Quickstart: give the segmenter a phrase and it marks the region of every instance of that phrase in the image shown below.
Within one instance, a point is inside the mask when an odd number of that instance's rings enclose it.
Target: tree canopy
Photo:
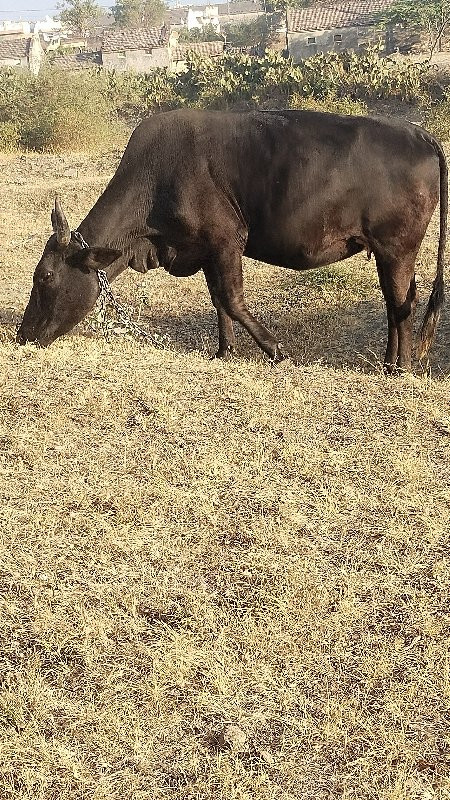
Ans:
[[[189,30],[187,27],[183,28],[179,31],[179,41],[184,42],[206,42],[219,40],[220,41],[224,40],[224,36],[218,33],[212,24],[203,25],[203,28],[193,28]]]
[[[440,47],[441,38],[450,23],[450,0],[394,0],[394,3],[381,15],[386,24],[400,24],[419,33],[426,33],[428,38],[430,59],[436,47]]]
[[[62,23],[80,32],[85,37],[93,23],[100,14],[101,10],[96,0],[64,0],[56,6],[60,11],[59,16]]]
[[[117,24],[122,27],[138,28],[141,27],[152,27],[162,23],[167,9],[166,3],[162,0],[116,0],[115,5],[110,9]]]

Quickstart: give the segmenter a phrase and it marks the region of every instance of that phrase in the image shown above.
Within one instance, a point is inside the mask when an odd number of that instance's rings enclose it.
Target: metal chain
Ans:
[[[108,330],[106,320],[106,313],[108,304],[112,306],[117,316],[119,322],[124,328],[135,336],[143,338],[150,342],[156,346],[161,346],[161,341],[155,336],[146,331],[139,326],[132,320],[126,308],[118,302],[111,288],[106,272],[103,270],[96,270],[100,291],[97,302],[100,308],[101,323],[104,335],[107,336]],[[80,232],[76,230],[71,234],[83,249],[89,249],[89,246]]]
[[[106,311],[108,304],[112,306],[117,316],[118,320],[123,327],[135,336],[144,338],[156,346],[161,344],[156,337],[143,329],[132,320],[126,308],[118,302],[111,288],[106,272],[103,270],[97,270],[97,274],[100,290],[100,294],[98,299],[104,332],[106,333],[107,329],[106,322]]]

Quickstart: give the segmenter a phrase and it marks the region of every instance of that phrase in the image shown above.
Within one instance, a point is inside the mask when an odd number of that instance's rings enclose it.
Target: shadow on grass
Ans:
[[[335,368],[347,367],[360,369],[370,372],[381,370],[387,338],[387,324],[384,306],[380,303],[362,301],[345,308],[336,305],[324,311],[302,310],[287,311],[278,309],[255,312],[257,318],[270,329],[279,340],[295,362],[306,365],[320,360]],[[150,310],[140,316],[143,326],[170,338],[170,346],[177,351],[184,352],[200,349],[208,355],[213,355],[218,345],[217,319],[215,310],[195,312],[152,314]],[[450,321],[442,321],[438,328],[435,343],[430,353],[434,377],[450,374]],[[238,357],[248,358],[253,360],[266,358],[248,333],[235,323]],[[422,319],[418,314],[416,328]]]
[[[368,372],[381,371],[387,335],[387,323],[383,304],[370,301],[360,301],[344,307],[337,304],[331,305],[325,310],[275,308],[255,311],[258,319],[269,328],[280,341],[295,363],[305,365],[319,361],[336,368],[356,368]],[[218,342],[217,317],[214,309],[185,311],[180,313],[175,310],[159,313],[152,312],[150,308],[144,307],[139,321],[143,328],[162,337],[167,337],[168,345],[172,350],[185,353],[200,351],[208,357],[216,353]],[[450,375],[450,319],[442,319],[438,327],[435,343],[431,352],[432,375],[436,378]],[[265,360],[265,356],[247,332],[235,323],[237,357],[253,360]],[[22,315],[12,308],[0,309],[0,333],[3,341],[14,340]],[[73,335],[89,338],[101,335],[90,330],[84,322],[74,330]],[[420,323],[422,313],[416,317],[416,329]],[[421,371],[418,364],[416,372]]]

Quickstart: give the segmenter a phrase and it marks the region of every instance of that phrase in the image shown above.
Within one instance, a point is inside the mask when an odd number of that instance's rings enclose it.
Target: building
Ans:
[[[25,21],[10,21],[7,20],[0,22],[0,36],[3,41],[3,37],[7,37],[18,38],[22,36],[30,36],[31,30],[31,26],[29,22]]]
[[[207,6],[189,7],[188,10],[186,20],[186,26],[188,30],[192,30],[196,29],[201,30],[206,26],[211,26],[218,32],[220,29],[219,14],[217,5],[205,5]]]
[[[169,67],[168,30],[164,25],[162,28],[136,29],[112,29],[105,31],[101,50],[103,67],[110,69],[114,69],[118,71],[125,71],[148,72],[158,67]]]
[[[35,35],[13,39],[0,37],[0,67],[16,67],[28,70],[33,74],[38,75],[45,54],[38,34]]]
[[[100,69],[102,66],[102,56],[101,51],[96,51],[92,52],[82,52],[58,55],[53,57],[51,64],[59,69],[64,69],[74,71],[78,71],[88,69]]]
[[[218,5],[218,10],[220,25],[222,26],[226,25],[247,24],[257,19],[265,13],[265,8],[259,0],[230,0],[230,2],[222,3]]]
[[[379,23],[379,14],[391,5],[393,0],[350,0],[332,5],[316,5],[303,8],[289,8],[287,15],[287,44],[289,54],[295,63],[319,52],[350,50],[357,51],[372,41],[376,41],[381,38],[386,39],[385,48],[389,53],[392,49],[391,40],[391,32],[382,29]]]
[[[167,15],[167,23],[171,29],[187,28],[189,30],[198,29],[202,30],[206,26],[211,25],[219,33],[222,26],[246,23],[253,21],[265,13],[262,3],[258,0],[230,0],[228,2],[211,5],[188,6],[170,9]]]

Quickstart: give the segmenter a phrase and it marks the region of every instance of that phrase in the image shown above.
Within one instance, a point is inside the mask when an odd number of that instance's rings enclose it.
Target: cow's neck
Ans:
[[[90,247],[102,247],[123,250],[126,256],[135,240],[149,233],[141,198],[135,196],[132,187],[132,182],[128,181],[128,185],[124,187],[114,186],[115,180],[114,178],[78,227],[78,229]],[[110,266],[107,271],[110,280],[122,272],[128,264],[128,257],[120,258]]]

